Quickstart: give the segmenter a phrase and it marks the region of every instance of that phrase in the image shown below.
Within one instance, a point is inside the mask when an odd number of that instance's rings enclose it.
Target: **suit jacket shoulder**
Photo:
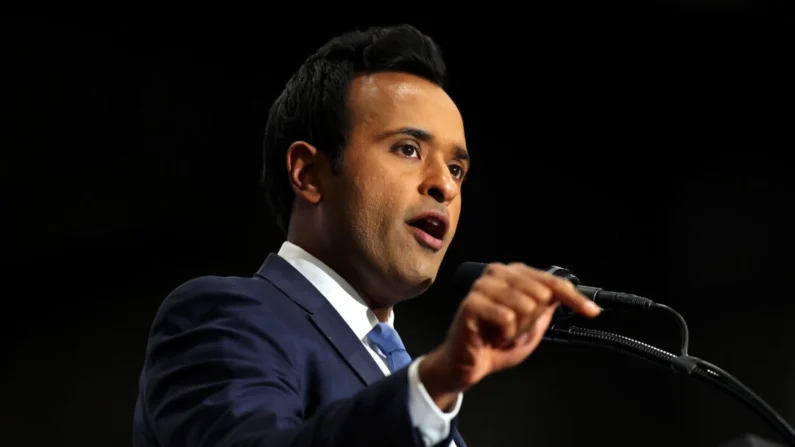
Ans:
[[[421,445],[421,438],[412,426],[407,406],[408,382],[405,369],[385,378],[362,345],[318,291],[285,261],[272,255],[253,278],[207,276],[190,280],[176,288],[162,303],[153,322],[140,381],[134,419],[134,446],[139,447],[248,445],[289,446],[310,446]]]
[[[165,341],[209,324],[220,330],[234,330],[242,336],[243,331],[251,334],[246,337],[262,337],[279,347],[278,351],[290,364],[294,363],[293,353],[298,352],[290,336],[291,329],[306,319],[306,314],[269,282],[254,278],[204,276],[189,280],[179,286],[167,296],[156,313],[149,339]],[[149,348],[167,348],[169,343],[150,343]],[[167,354],[162,352],[150,352],[146,356]]]

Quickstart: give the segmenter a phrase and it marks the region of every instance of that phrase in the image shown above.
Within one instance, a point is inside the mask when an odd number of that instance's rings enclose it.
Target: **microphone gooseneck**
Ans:
[[[706,382],[729,394],[750,408],[786,440],[789,445],[795,446],[795,429],[766,402],[759,396],[737,379],[719,367],[702,359],[687,355],[678,356],[648,344],[617,334],[572,326],[565,329],[551,327],[544,336],[544,340],[559,343],[567,343],[607,349],[642,359],[659,366],[672,369],[676,372],[684,372],[690,376]]]
[[[563,324],[572,316],[572,312],[567,310],[556,313],[550,326],[544,336],[544,340],[559,343],[571,343],[613,350],[649,361],[654,364],[700,379],[726,392],[748,406],[782,436],[790,446],[795,447],[795,429],[768,404],[759,396],[726,371],[711,363],[688,354],[689,332],[684,317],[670,307],[636,295],[606,291],[596,287],[583,286],[580,281],[571,271],[559,266],[552,266],[546,272],[570,280],[580,292],[594,301],[604,309],[613,309],[622,308],[639,310],[660,309],[675,317],[682,333],[682,343],[681,352],[678,356],[645,343],[617,334]],[[487,263],[464,262],[455,273],[453,283],[454,290],[462,297],[466,295],[474,282],[482,275]]]

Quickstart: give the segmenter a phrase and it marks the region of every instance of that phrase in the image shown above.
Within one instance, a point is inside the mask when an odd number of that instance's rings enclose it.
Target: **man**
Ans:
[[[432,283],[457,227],[461,206],[460,188],[470,165],[461,114],[444,89],[445,65],[434,42],[409,25],[347,34],[331,40],[301,66],[271,109],[264,143],[265,181],[272,208],[288,238],[277,254],[271,254],[252,278],[199,277],[180,286],[167,297],[153,322],[134,417],[135,447],[214,446],[465,446],[456,428],[464,392],[485,376],[520,363],[537,347],[556,307],[562,303],[589,317],[600,311],[568,282],[523,265],[490,265],[462,303],[442,346],[411,361],[392,325],[394,305],[423,293]]]

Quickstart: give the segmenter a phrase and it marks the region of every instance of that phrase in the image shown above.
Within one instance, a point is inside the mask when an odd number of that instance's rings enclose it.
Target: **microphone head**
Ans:
[[[558,266],[553,265],[546,270],[547,272],[557,276],[561,277],[570,281],[576,286],[581,285],[581,281],[569,270],[565,268]]]
[[[452,283],[453,293],[462,299],[468,294],[473,284],[483,273],[488,263],[472,262],[462,262],[456,270],[453,275]]]

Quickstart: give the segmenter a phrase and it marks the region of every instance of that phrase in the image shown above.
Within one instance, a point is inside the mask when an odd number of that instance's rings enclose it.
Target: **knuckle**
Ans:
[[[494,262],[488,264],[485,269],[485,273],[488,275],[498,276],[503,273],[506,267],[504,264],[498,262]]]
[[[480,278],[472,285],[472,290],[479,293],[485,294],[491,283],[491,280],[488,278]]]
[[[481,296],[478,292],[474,292],[469,294],[469,296],[462,302],[460,306],[462,311],[468,314],[474,312],[478,305],[478,301],[481,300]]]
[[[553,279],[554,282],[561,287],[571,287],[573,284],[567,279],[563,277],[552,275]]]
[[[484,282],[482,278],[477,280],[473,283],[473,284],[470,291],[470,296],[475,293],[482,292],[484,287],[483,282]]]
[[[536,306],[535,301],[521,291],[514,289],[508,289],[502,296],[500,300],[503,304],[510,308],[515,312],[521,315],[526,315],[532,313]]]
[[[528,317],[532,315],[537,308],[537,304],[533,301],[529,300],[523,304],[523,313]]]
[[[501,300],[507,305],[511,306],[515,306],[520,303],[522,303],[523,299],[522,293],[512,288],[507,288],[501,295]]]
[[[492,296],[496,294],[498,295],[505,292],[504,291],[511,286],[500,277],[487,276],[479,278],[473,285],[472,289],[486,296]]]
[[[559,278],[558,286],[559,290],[563,290],[565,294],[570,294],[575,291],[576,291],[576,286],[570,280],[563,278]]]
[[[543,303],[547,303],[553,299],[554,293],[550,288],[546,287],[539,287],[537,294],[537,299]]]
[[[515,313],[505,308],[500,308],[498,312],[499,312],[500,317],[505,323],[509,323],[513,322],[516,316]]]

